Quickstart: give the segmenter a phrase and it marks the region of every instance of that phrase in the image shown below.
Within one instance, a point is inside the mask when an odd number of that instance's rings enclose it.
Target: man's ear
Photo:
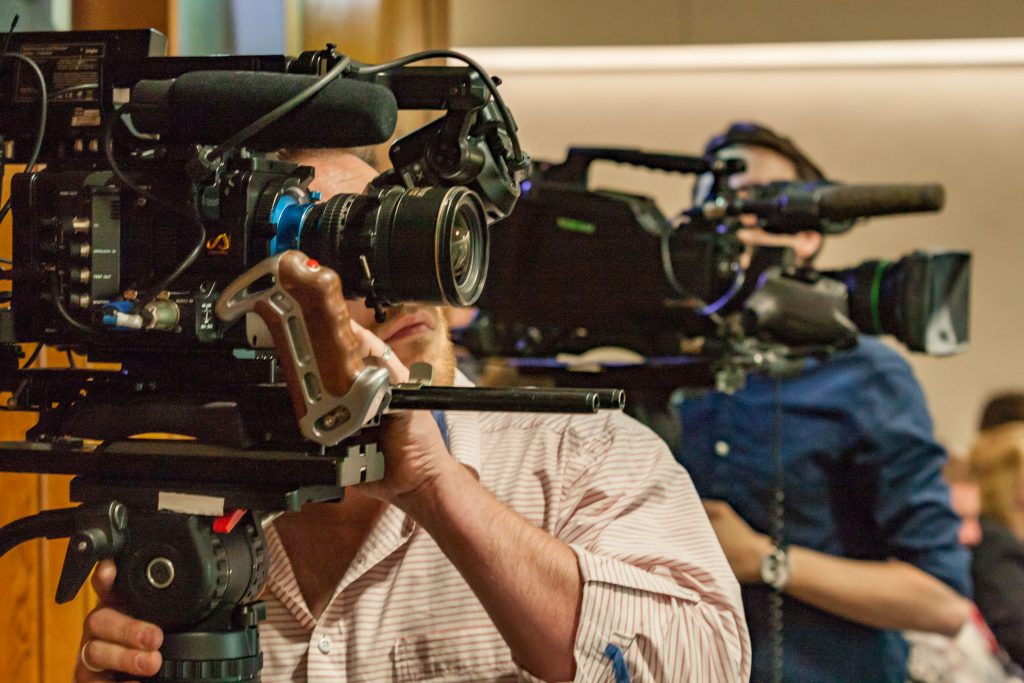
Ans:
[[[812,231],[801,231],[795,235],[793,247],[798,261],[802,264],[809,264],[819,252],[823,244],[823,237],[820,232]]]

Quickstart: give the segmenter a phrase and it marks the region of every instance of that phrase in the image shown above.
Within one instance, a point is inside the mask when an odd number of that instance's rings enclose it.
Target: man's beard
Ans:
[[[447,319],[439,307],[433,306],[421,306],[422,309],[429,312],[434,328],[431,333],[403,342],[405,348],[402,355],[417,361],[429,363],[433,369],[433,384],[439,386],[451,386],[454,382],[456,363],[453,345],[451,341]]]
[[[432,335],[425,339],[416,339],[413,343],[413,349],[416,356],[422,358],[434,368],[434,386],[452,386],[455,382],[455,347],[449,334],[449,326],[447,326],[447,319],[438,309],[438,313],[434,318],[434,330]]]

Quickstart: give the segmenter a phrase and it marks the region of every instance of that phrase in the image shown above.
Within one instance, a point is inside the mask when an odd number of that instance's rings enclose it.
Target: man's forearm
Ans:
[[[791,546],[788,551],[793,572],[785,590],[786,594],[851,621],[878,628],[922,630],[952,636],[958,632],[969,614],[966,600],[936,578],[907,563],[899,561],[884,562],[855,560],[837,557],[801,547]]]
[[[582,581],[575,553],[566,545],[506,506],[491,493],[465,468],[457,464],[423,489],[396,502],[422,525],[464,577],[494,622],[519,664],[536,676],[553,681],[571,680],[575,670],[574,647],[582,595]]]

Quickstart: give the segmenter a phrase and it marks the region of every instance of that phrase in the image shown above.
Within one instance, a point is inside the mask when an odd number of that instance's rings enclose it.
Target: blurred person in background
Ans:
[[[908,661],[908,678],[915,683],[1024,683],[1024,672],[1012,660],[990,629],[974,602],[970,606],[970,617],[955,638],[949,638],[938,634],[907,630],[903,634],[910,645]],[[954,509],[961,518],[959,538],[964,546],[972,549],[982,541],[982,532],[980,523],[981,499],[979,486],[971,470],[967,454],[951,454],[944,471],[944,476],[949,484]]]
[[[970,452],[970,464],[979,484],[981,495],[981,539],[973,551],[972,574],[975,585],[975,601],[999,641],[1017,664],[1024,665],[1024,420],[1003,410],[1009,403],[998,396],[985,410],[982,425],[990,425],[980,433]]]
[[[985,403],[980,420],[979,430],[983,432],[989,429],[1009,422],[1024,421],[1024,393],[1013,391],[1006,391],[994,395]]]

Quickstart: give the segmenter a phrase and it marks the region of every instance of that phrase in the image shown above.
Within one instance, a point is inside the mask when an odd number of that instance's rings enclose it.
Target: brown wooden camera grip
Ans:
[[[279,286],[294,299],[304,320],[310,349],[296,348],[298,357],[311,353],[315,359],[325,392],[337,396],[347,394],[358,374],[364,367],[359,350],[359,342],[353,333],[340,279],[335,271],[323,267],[299,251],[288,251],[281,255],[277,277]],[[253,310],[265,320],[278,348],[296,347],[307,340],[297,338],[297,331],[286,329],[292,316],[281,316],[274,311],[269,302],[262,300],[256,303]],[[278,360],[287,376],[289,389],[297,417],[302,418],[307,412],[303,389],[310,390],[305,377],[301,376],[290,354],[278,353]]]

